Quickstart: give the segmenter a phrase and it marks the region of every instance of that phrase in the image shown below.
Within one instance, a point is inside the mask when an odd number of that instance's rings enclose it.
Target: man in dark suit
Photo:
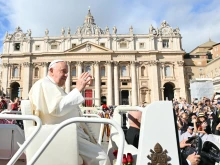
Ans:
[[[200,155],[196,155],[196,153],[192,153],[194,154],[189,155],[185,160],[181,154],[182,158],[182,165],[198,165],[200,161]],[[189,139],[184,139],[186,140],[182,140],[180,143],[180,148],[182,149],[188,146],[191,146],[191,144],[187,144],[186,141]]]
[[[216,125],[217,126],[219,122],[217,116],[212,112],[208,112],[209,114],[208,113],[207,125],[210,126],[210,132],[213,134],[215,134],[216,129]]]

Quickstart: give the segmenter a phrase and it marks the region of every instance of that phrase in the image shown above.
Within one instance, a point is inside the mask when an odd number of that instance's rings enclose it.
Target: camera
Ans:
[[[220,95],[220,92],[216,92],[216,95]]]

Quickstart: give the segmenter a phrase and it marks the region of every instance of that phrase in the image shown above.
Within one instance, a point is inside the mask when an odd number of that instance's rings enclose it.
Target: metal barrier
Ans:
[[[27,163],[27,165],[31,165],[35,163],[40,156],[44,151],[49,144],[61,129],[66,126],[72,123],[80,122],[91,123],[101,123],[110,124],[115,127],[118,132],[120,137],[120,141],[118,149],[118,155],[116,163],[116,165],[121,165],[122,161],[123,152],[124,148],[124,141],[125,139],[124,134],[121,128],[115,121],[108,119],[102,119],[104,118],[99,119],[89,118],[76,117],[64,121],[57,126],[47,138],[37,151],[30,161],[30,162]]]
[[[13,156],[7,164],[8,165],[14,165],[19,158],[22,154],[29,144],[33,139],[39,131],[41,127],[42,124],[40,118],[36,116],[30,115],[20,115],[4,114],[0,114],[0,119],[6,119],[23,120],[32,120],[36,122],[37,124],[36,128],[32,133],[24,142],[20,147],[18,150]]]
[[[104,127],[104,124],[101,124],[99,136],[98,143],[99,144],[101,145],[102,137],[102,131]],[[88,117],[86,116],[90,117],[94,117],[101,118],[99,115],[95,114],[83,114],[83,116]]]

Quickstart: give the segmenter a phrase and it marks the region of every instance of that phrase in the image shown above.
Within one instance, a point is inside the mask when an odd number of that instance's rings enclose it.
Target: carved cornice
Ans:
[[[184,65],[184,61],[177,61],[178,66],[183,66]]]
[[[137,63],[137,61],[130,61],[131,66],[132,65],[136,65]]]
[[[112,61],[106,61],[105,63],[106,65],[110,65],[114,62]]]
[[[31,67],[32,63],[28,62],[24,62],[23,65],[25,67]]]

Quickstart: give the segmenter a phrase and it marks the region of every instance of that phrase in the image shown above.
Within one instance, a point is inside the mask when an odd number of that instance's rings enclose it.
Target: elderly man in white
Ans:
[[[84,99],[80,92],[82,91],[89,82],[91,78],[90,74],[86,72],[82,74],[79,78],[76,83],[76,88],[72,90],[69,94],[66,94],[62,87],[64,86],[67,78],[68,68],[66,62],[62,60],[55,60],[50,63],[48,70],[48,75],[44,78],[36,82],[32,87],[29,93],[29,99],[30,99],[33,112],[41,118],[43,124],[58,124],[65,120],[73,117],[77,117],[82,116],[81,112],[78,105],[82,103]],[[83,159],[85,165],[100,165],[109,164],[109,160],[107,155],[102,149],[100,145],[96,144],[96,143],[90,132],[87,128],[85,124],[78,124],[78,135],[79,153]]]

